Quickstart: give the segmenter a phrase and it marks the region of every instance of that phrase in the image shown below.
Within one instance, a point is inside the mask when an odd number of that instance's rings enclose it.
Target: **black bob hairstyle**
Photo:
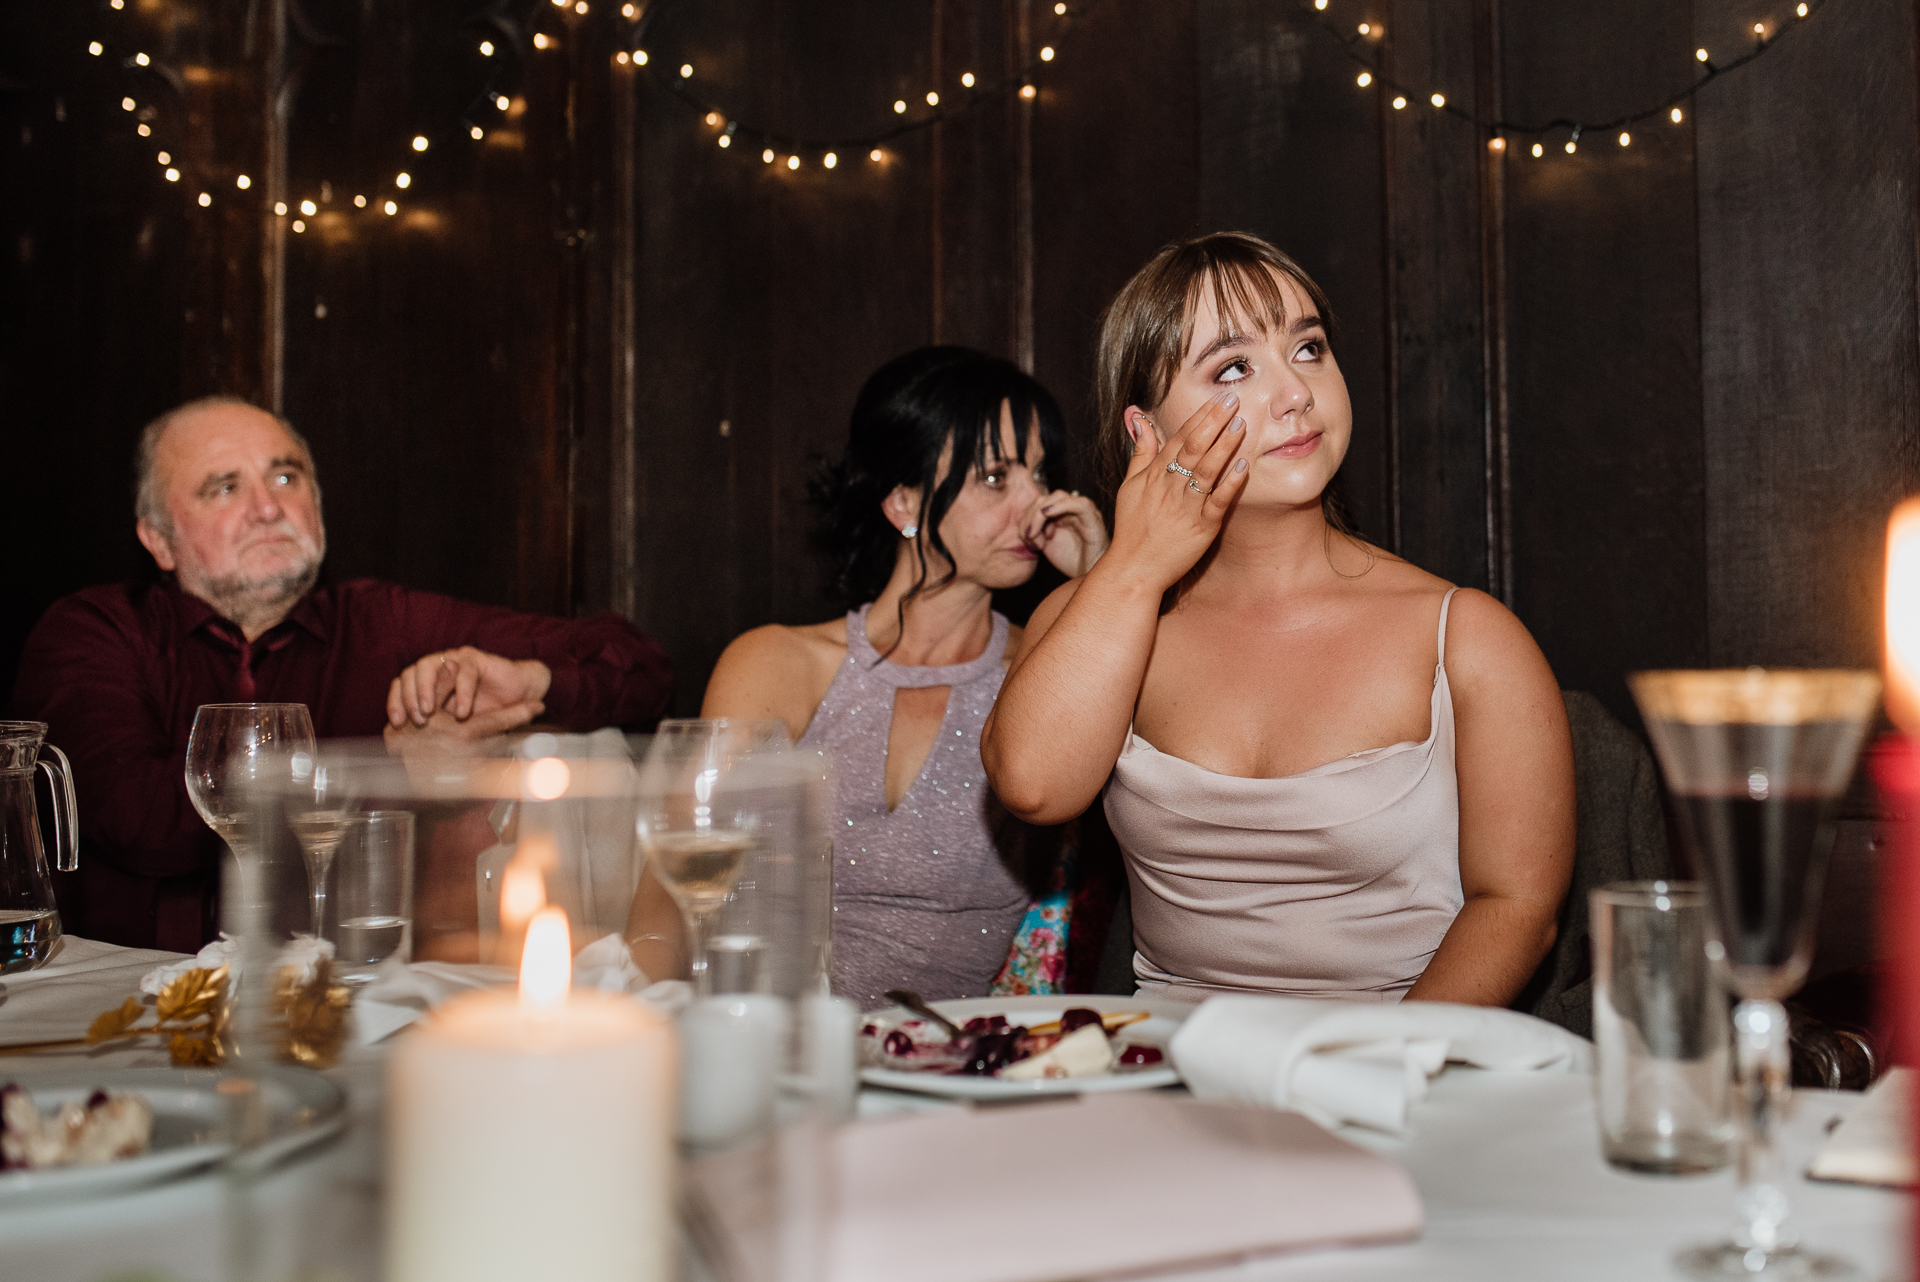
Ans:
[[[849,607],[874,601],[892,575],[902,536],[882,511],[882,502],[898,486],[920,489],[918,579],[901,604],[928,587],[928,547],[948,568],[935,587],[950,581],[956,571],[939,533],[942,521],[970,475],[1002,459],[1002,404],[1010,407],[1016,460],[1027,463],[1028,425],[1036,425],[1052,487],[1063,483],[1057,471],[1067,460],[1065,424],[1057,403],[1042,385],[1011,362],[959,346],[921,347],[886,363],[865,382],[853,407],[846,448],[839,463],[822,463],[808,491],[822,518],[820,541],[832,560],[831,592]],[[952,462],[944,478],[938,477],[941,456],[950,439]]]

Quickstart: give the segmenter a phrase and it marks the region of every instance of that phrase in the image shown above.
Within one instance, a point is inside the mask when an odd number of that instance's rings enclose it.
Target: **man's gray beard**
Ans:
[[[259,622],[268,628],[278,623],[313,586],[317,580],[324,552],[315,553],[304,566],[261,578],[249,578],[237,575],[213,579],[203,584],[200,593],[221,615],[244,628]]]

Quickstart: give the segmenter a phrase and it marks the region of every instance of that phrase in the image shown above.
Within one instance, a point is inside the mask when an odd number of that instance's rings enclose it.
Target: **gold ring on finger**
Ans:
[[[1169,461],[1165,468],[1168,473],[1176,473],[1188,478],[1190,482],[1195,475],[1194,471],[1182,466],[1176,461]]]

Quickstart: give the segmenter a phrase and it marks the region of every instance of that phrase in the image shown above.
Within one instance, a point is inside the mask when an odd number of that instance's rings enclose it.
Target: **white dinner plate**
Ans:
[[[78,1069],[0,1076],[0,1083],[14,1081],[28,1089],[43,1115],[66,1101],[83,1102],[97,1089],[142,1095],[153,1111],[154,1124],[148,1153],[93,1166],[0,1172],[0,1205],[40,1199],[87,1197],[150,1183],[216,1163],[226,1156],[230,1148],[221,1135],[227,1104],[216,1088],[224,1073],[214,1069],[147,1068],[110,1070]],[[269,1164],[337,1132],[345,1123],[345,1095],[335,1083],[317,1072],[277,1065],[262,1074],[272,1136],[258,1151],[261,1165]]]
[[[1159,1047],[1166,1057],[1158,1066],[1091,1077],[1010,1081],[994,1077],[952,1075],[935,1072],[911,1072],[873,1067],[862,1068],[861,1077],[867,1085],[973,1100],[1000,1100],[1046,1095],[1149,1089],[1177,1084],[1180,1079],[1165,1049],[1176,1031],[1195,1008],[1193,1004],[1162,999],[1078,994],[1058,996],[1031,996],[965,999],[929,1003],[936,1010],[959,1025],[974,1017],[1004,1015],[1010,1023],[1030,1025],[1056,1020],[1067,1009],[1086,1008],[1101,1012],[1148,1011],[1151,1018],[1128,1026],[1119,1036],[1121,1041]],[[882,1031],[918,1016],[896,1006],[863,1015],[862,1036],[867,1025],[878,1025]]]

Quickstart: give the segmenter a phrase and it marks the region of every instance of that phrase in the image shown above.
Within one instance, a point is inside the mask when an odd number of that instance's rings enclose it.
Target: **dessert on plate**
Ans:
[[[0,1170],[35,1170],[62,1167],[98,1165],[147,1152],[153,1127],[153,1111],[145,1099],[136,1094],[95,1090],[84,1103],[70,1101],[59,1106],[50,1114],[42,1114],[28,1090],[12,1082],[0,1088]]]
[[[1087,1008],[1069,1008],[1058,1019],[1027,1025],[1011,1024],[1003,1014],[968,1019],[957,1039],[930,1021],[915,1017],[895,1021],[871,1016],[862,1027],[862,1061],[865,1066],[899,1071],[969,1076],[989,1076],[1012,1082],[1099,1076],[1159,1066],[1164,1056],[1160,1047],[1123,1041],[1117,1034],[1150,1016],[1144,1011],[1101,1013]]]

